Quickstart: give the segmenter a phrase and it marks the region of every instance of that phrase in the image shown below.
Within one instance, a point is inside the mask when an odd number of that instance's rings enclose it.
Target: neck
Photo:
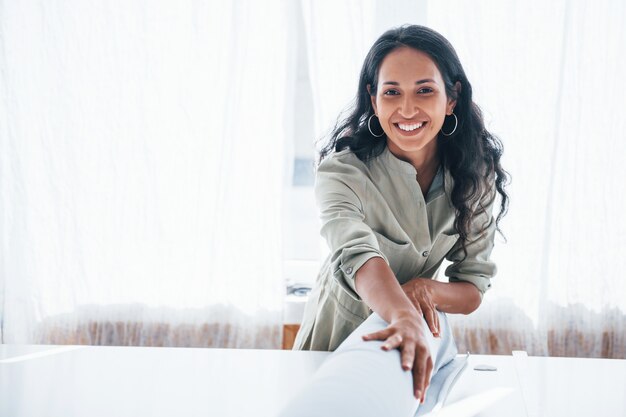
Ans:
[[[417,178],[419,179],[432,177],[436,172],[439,165],[439,158],[435,155],[428,160],[424,160],[420,165],[413,164],[417,172]]]
[[[416,169],[418,177],[419,178],[426,176],[426,177],[430,174],[434,175],[439,164],[439,159],[437,153],[437,147],[436,140],[433,140],[427,147],[415,152],[406,152],[398,148],[390,141],[388,141],[388,147],[390,152],[399,159],[409,163]]]

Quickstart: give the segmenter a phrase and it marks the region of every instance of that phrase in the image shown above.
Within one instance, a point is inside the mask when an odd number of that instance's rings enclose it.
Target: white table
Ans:
[[[470,355],[470,364],[451,392],[444,407],[437,416],[442,417],[455,416],[460,417],[470,416],[545,417],[576,416],[626,416],[626,360],[537,357],[528,357],[525,352],[513,352],[513,356],[479,355]],[[494,372],[473,370],[475,366],[480,364],[494,365],[498,369]]]
[[[0,345],[0,417],[50,416],[222,416],[274,416],[283,406],[309,379],[329,353],[268,350],[243,350],[176,348],[17,345]],[[452,390],[444,407],[437,416],[529,416],[626,416],[626,360],[551,358],[528,357],[517,351],[514,356],[471,355],[467,368]],[[472,367],[482,363],[494,365],[499,369],[495,372],[475,371]]]

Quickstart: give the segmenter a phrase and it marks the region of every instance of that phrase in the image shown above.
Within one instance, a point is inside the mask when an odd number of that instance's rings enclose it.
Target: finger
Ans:
[[[419,364],[419,360],[416,356],[414,363],[413,370],[413,381],[414,397],[419,400],[421,400],[423,387],[422,384],[422,379],[421,375],[422,371]]]
[[[437,308],[433,306],[434,315],[436,323],[437,334],[440,338],[441,336],[441,331],[440,320],[438,312],[436,309]]]
[[[433,367],[433,364],[432,359],[429,354],[427,361],[427,366],[426,371],[424,375],[424,388],[421,400],[422,404],[425,400],[426,392],[430,384],[431,375]]]
[[[372,333],[368,334],[362,336],[363,340],[385,340],[390,336],[393,331],[392,329],[388,328]]]
[[[431,304],[425,302],[423,306],[422,305],[422,309],[424,313],[424,317],[432,334],[435,335],[438,333],[435,321],[435,314]]]
[[[432,318],[433,324],[435,331],[433,334],[437,337],[441,336],[440,335],[439,318],[435,305],[431,302],[430,307],[431,305]]]
[[[389,350],[394,349],[398,347],[402,344],[403,340],[402,335],[401,335],[397,333],[389,337],[381,347],[384,350]]]
[[[403,370],[407,371],[412,369],[415,358],[415,350],[414,343],[405,343],[401,352],[401,362]]]
[[[430,377],[430,373],[432,372],[432,361],[429,352],[425,347],[420,349],[417,349],[413,376],[414,380],[415,398],[423,402]]]
[[[428,354],[424,364],[425,367],[424,370],[419,377],[420,379],[421,377],[420,384],[423,388],[420,393],[419,399],[422,404],[425,400],[426,393],[430,383],[430,379],[433,367],[432,359]]]

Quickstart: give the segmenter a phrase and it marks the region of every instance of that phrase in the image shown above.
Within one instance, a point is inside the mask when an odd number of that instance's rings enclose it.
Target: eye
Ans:
[[[386,91],[382,94],[387,95],[395,95],[399,94],[396,90],[392,89]]]
[[[433,91],[433,89],[429,87],[425,87],[418,90],[418,94],[425,94],[432,93]]]

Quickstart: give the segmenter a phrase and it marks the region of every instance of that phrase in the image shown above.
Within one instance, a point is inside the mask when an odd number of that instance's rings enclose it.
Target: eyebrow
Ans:
[[[423,79],[415,82],[416,85],[421,84],[428,82],[432,82],[434,83],[436,82],[432,79]],[[384,85],[388,85],[386,84],[399,86],[399,83],[394,81],[387,81],[382,84]]]

